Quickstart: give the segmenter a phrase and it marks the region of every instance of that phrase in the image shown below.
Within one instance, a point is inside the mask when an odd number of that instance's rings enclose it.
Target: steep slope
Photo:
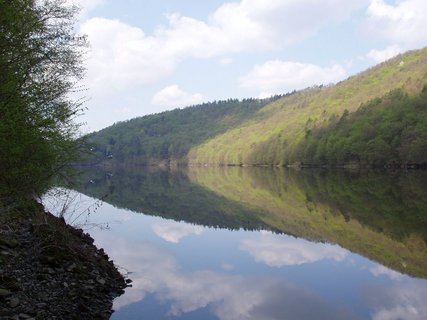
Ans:
[[[107,159],[118,159],[121,163],[132,164],[145,164],[174,161],[182,161],[186,156],[190,148],[199,144],[238,125],[250,118],[259,110],[270,102],[279,99],[280,95],[266,99],[245,99],[241,101],[236,99],[207,103],[183,109],[179,109],[146,116],[115,124],[98,132],[93,133],[87,136],[87,141],[96,155],[98,162]]]
[[[297,150],[297,158],[307,164],[315,164],[336,165],[348,163],[377,166],[399,166],[403,164],[407,166],[418,167],[427,167],[427,86],[425,86],[420,94],[410,96],[399,89],[394,90],[382,98],[377,98],[363,105],[355,112],[351,114],[346,113],[340,118],[325,127],[307,130],[304,138]]]
[[[355,112],[361,104],[378,97],[382,97],[394,89],[401,89],[405,94],[414,95],[419,93],[427,82],[427,48],[401,55],[337,84],[331,87],[320,87],[307,89],[273,102],[258,111],[251,118],[232,129],[191,149],[188,156],[189,163],[195,165],[208,164],[212,165],[223,164],[248,164],[252,165],[261,164],[269,164],[282,165],[300,161],[297,152],[299,144],[303,141],[309,131],[326,127],[347,113]]]

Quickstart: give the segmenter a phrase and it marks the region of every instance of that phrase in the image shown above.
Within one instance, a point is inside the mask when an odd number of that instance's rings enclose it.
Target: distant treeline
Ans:
[[[185,158],[191,148],[205,141],[238,125],[244,121],[255,116],[255,113],[269,103],[284,96],[276,95],[265,99],[231,99],[206,103],[182,109],[177,109],[156,114],[137,118],[127,121],[117,123],[98,132],[93,133],[87,136],[87,144],[95,155],[96,161],[101,161],[105,159],[113,159],[130,163],[145,164],[161,161],[170,161],[185,162]]]

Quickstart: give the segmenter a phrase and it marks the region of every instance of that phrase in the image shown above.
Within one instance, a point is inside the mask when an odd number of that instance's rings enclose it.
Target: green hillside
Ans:
[[[427,48],[416,51],[412,51],[394,58],[377,66],[330,87],[319,87],[304,90],[271,103],[258,111],[251,118],[232,129],[191,149],[188,158],[190,164],[230,164],[239,165],[243,164],[256,165],[262,164],[277,165],[290,164],[304,160],[300,152],[302,143],[306,143],[305,139],[309,133],[332,125],[344,115],[351,114],[368,101],[385,96],[392,90],[400,89],[404,95],[415,96],[419,94],[427,82]],[[386,122],[390,120],[386,117],[379,121]],[[418,123],[412,124],[421,127]]]
[[[390,165],[427,165],[427,48],[403,54],[332,86],[321,86],[263,100],[253,99],[219,101],[142,117],[119,123],[87,136],[89,144],[96,156],[91,161],[100,162],[110,159],[123,165],[179,164],[204,165],[284,165],[299,163],[311,165],[342,165],[350,163],[379,166]]]
[[[276,96],[266,99],[246,99],[242,100],[232,99],[203,104],[182,109],[178,109],[133,119],[128,121],[117,123],[98,132],[93,133],[87,136],[87,140],[95,154],[98,161],[106,159],[114,159],[127,164],[146,164],[172,161],[177,162],[183,161],[191,148],[211,138],[228,130],[253,117],[256,112],[270,102],[277,100],[281,96]]]
[[[400,89],[394,90],[382,98],[376,98],[363,105],[355,112],[351,114],[346,113],[341,117],[331,122],[328,126],[307,131],[303,140],[297,150],[297,158],[307,164],[321,164],[334,165],[346,163],[359,163],[376,166],[404,164],[416,166],[427,162],[427,86],[425,86],[419,95],[410,96]]]

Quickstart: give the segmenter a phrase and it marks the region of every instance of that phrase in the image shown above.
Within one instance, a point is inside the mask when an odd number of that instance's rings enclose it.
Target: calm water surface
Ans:
[[[381,173],[294,171],[259,168],[201,168],[182,172],[130,170],[126,171],[89,171],[82,174],[77,188],[80,207],[72,209],[67,218],[70,222],[84,224],[99,247],[103,247],[123,272],[128,272],[134,285],[115,301],[113,319],[427,319],[427,193],[425,172],[385,174]],[[91,213],[87,217],[85,209],[90,206]],[[93,210],[101,202],[99,209]]]

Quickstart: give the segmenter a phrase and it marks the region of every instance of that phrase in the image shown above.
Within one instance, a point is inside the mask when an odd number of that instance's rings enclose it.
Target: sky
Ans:
[[[84,59],[86,75],[82,83],[85,88],[86,112],[78,120],[83,123],[82,132],[86,133],[104,128],[118,121],[211,101],[233,98],[260,98],[306,88],[315,85],[336,83],[402,52],[427,46],[427,0],[235,0],[70,0],[81,7],[75,31],[80,35],[87,35],[90,45]]]

